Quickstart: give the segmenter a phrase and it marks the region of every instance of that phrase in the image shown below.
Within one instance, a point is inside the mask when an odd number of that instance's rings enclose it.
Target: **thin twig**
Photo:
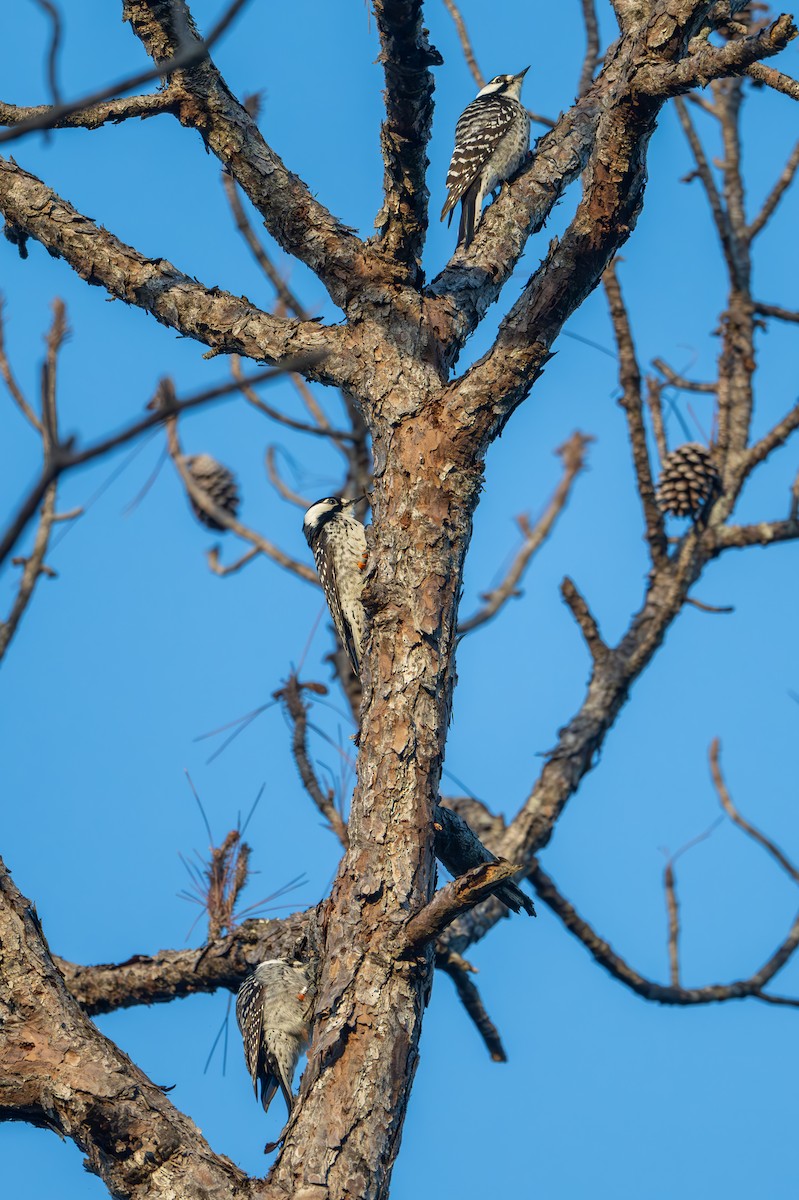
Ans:
[[[276,447],[270,444],[265,451],[265,464],[269,481],[282,498],[304,511],[308,509],[310,502],[308,498],[302,496],[291,489],[279,473],[276,458]]]
[[[762,303],[757,303],[754,307],[754,312],[759,315],[768,316],[788,322],[793,323],[799,323],[799,311],[786,309],[781,307]]]
[[[762,989],[791,958],[799,945],[799,913],[795,918],[787,935],[777,949],[756,973],[748,978],[725,984],[714,984],[696,988],[665,986],[643,976],[632,968],[577,912],[573,906],[560,892],[554,882],[543,870],[536,860],[527,872],[538,896],[559,918],[567,929],[582,942],[597,962],[613,977],[645,999],[659,1003],[683,1006],[713,1003],[749,997],[772,1002]]]
[[[667,547],[663,515],[657,503],[644,423],[641,375],[628,313],[621,289],[614,259],[609,265],[602,278],[608,302],[617,348],[621,392],[620,403],[626,417],[637,486],[644,518],[646,537],[653,565],[657,565],[666,557]]]
[[[666,439],[662,400],[663,382],[650,375],[646,377],[646,393],[645,397],[650,416],[659,462],[661,467],[668,453],[668,448]]]
[[[519,596],[518,586],[532,558],[550,534],[560,514],[566,506],[576,476],[585,468],[586,448],[594,439],[577,431],[555,452],[561,457],[564,467],[564,473],[545,511],[533,527],[527,516],[519,516],[516,520],[523,537],[523,541],[501,583],[483,595],[484,605],[470,618],[459,624],[458,633],[461,637],[492,619],[511,598]]]
[[[215,546],[208,551],[206,556],[209,567],[213,573],[220,577],[224,577],[238,572],[261,553],[260,549],[256,546],[252,547],[236,561],[227,565],[222,565],[219,560],[219,547]]]
[[[654,358],[652,362],[653,367],[660,372],[671,386],[681,390],[694,393],[715,394],[719,388],[716,382],[702,382],[690,380],[675,371],[661,358]]]
[[[4,303],[0,297],[0,372],[12,399],[34,429],[41,433],[42,429],[40,420],[26,399],[23,392],[14,375],[7,354],[5,346],[5,336]]]
[[[49,0],[33,0],[46,13],[51,25],[51,34],[47,57],[47,70],[48,82],[52,99],[54,105],[59,105],[61,101],[61,95],[57,77],[58,69],[58,57],[62,36],[62,26],[60,14],[56,6]]]
[[[470,37],[461,13],[454,0],[444,0],[444,4],[453,20],[459,38],[466,62],[475,82],[480,90],[486,85],[487,81],[477,63]],[[550,128],[554,128],[555,122],[529,109],[528,113],[532,121]]]
[[[465,962],[460,956],[450,950],[436,954],[436,966],[450,976],[467,1013],[475,1025],[486,1046],[492,1061],[500,1063],[508,1061],[498,1030],[488,1015],[476,986],[470,978],[475,969]]]
[[[793,181],[799,168],[799,141],[797,141],[779,178],[765,200],[760,211],[748,227],[748,235],[750,240],[754,239],[763,229],[771,218],[785,193]]]
[[[292,723],[292,753],[306,791],[345,849],[349,846],[347,826],[337,808],[333,789],[324,790],[318,780],[310,761],[307,744],[307,709],[302,697],[302,690],[309,690],[322,695],[327,694],[327,688],[320,684],[301,683],[293,672],[282,687],[273,696],[281,701]]]
[[[54,448],[38,479],[23,501],[0,542],[0,566],[6,560],[36,510],[50,484],[61,475],[74,468],[104,455],[180,413],[229,396],[239,389],[239,383],[233,381],[209,389],[182,400],[177,399],[159,407],[148,415],[119,432],[91,445],[80,451],[74,451],[74,439],[69,439]],[[316,574],[302,564],[296,563],[261,538],[264,546],[271,546],[265,553],[310,582],[317,582]],[[248,384],[262,383],[282,376],[309,360],[304,356],[281,367],[264,370],[248,378]]]
[[[583,635],[594,663],[597,664],[606,660],[611,652],[599,633],[598,625],[587,604],[574,583],[569,577],[565,577],[561,585],[561,595],[571,611]]]
[[[177,418],[174,412],[165,421],[169,454],[192,502],[218,525],[236,534],[280,566],[306,581],[318,585],[318,574],[311,568],[288,555],[276,545],[217,505],[206,490],[199,485],[186,462],[179,440],[177,429]],[[174,390],[170,380],[164,378],[161,382],[159,400],[170,406]]]
[[[577,97],[583,97],[591,87],[600,56],[599,30],[594,0],[582,0],[583,17],[586,33],[586,49],[578,86]]]
[[[72,101],[52,106],[17,123],[0,135],[0,143],[9,142],[35,130],[51,129],[77,112],[89,109],[124,92],[140,87],[144,84],[158,78],[167,78],[178,70],[187,70],[198,65],[207,58],[209,50],[233,21],[248,0],[233,0],[214,26],[206,39],[194,41],[182,48],[171,58],[160,62],[154,67],[127,77],[110,86],[106,86]]]
[[[242,373],[240,355],[231,355],[231,371],[238,384],[243,395],[252,406],[273,420],[294,430],[328,438],[332,440],[349,441],[354,440],[353,434],[344,431],[340,431],[299,421],[273,408],[264,402],[246,381]],[[300,377],[293,373],[292,381]]]
[[[700,611],[712,614],[730,614],[735,611],[734,606],[713,606],[691,597],[687,597],[685,603],[694,607]]]
[[[776,844],[742,816],[733,803],[723,778],[720,766],[720,740],[714,737],[709,749],[709,759],[712,778],[720,803],[734,824],[765,849],[775,860],[794,882],[799,883],[799,871]]]
[[[257,263],[274,288],[277,296],[287,310],[302,321],[310,320],[311,316],[288,285],[258,237],[244,209],[236,182],[226,170],[221,176],[226,195],[236,227],[241,234]]]

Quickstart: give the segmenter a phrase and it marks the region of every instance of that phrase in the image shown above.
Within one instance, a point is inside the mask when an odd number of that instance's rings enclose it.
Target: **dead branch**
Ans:
[[[497,857],[485,847],[480,839],[468,823],[460,814],[448,807],[437,805],[434,811],[434,824],[435,834],[434,847],[437,858],[455,879],[461,877],[476,866],[497,861]],[[513,882],[507,882],[498,887],[494,894],[511,911],[517,913],[523,909],[529,916],[536,916],[532,900]]]
[[[598,626],[586,602],[570,578],[565,577],[561,585],[561,595],[571,611],[583,635],[592,658],[595,664],[605,662],[611,652],[599,633]]]
[[[577,93],[578,97],[584,96],[591,87],[600,56],[599,30],[594,0],[582,0],[583,17],[586,33],[586,50],[579,80]]]
[[[322,789],[310,760],[307,743],[307,709],[302,697],[302,690],[308,690],[317,694],[327,694],[327,688],[317,683],[301,683],[295,673],[291,674],[282,688],[274,692],[274,698],[280,700],[290,720],[292,727],[292,753],[304,787],[310,797],[343,847],[347,848],[349,841],[346,823],[337,808],[333,789]]]
[[[478,990],[469,975],[475,971],[458,956],[452,952],[436,954],[436,967],[449,975],[455,986],[459,998],[482,1038],[492,1060],[499,1063],[508,1061],[498,1030],[488,1015]]]
[[[236,573],[249,563],[260,554],[260,549],[255,545],[238,559],[227,565],[221,565],[219,558],[219,547],[215,546],[208,551],[206,557],[209,568],[216,576],[223,577]]]
[[[16,115],[27,113],[20,119],[13,120],[15,106],[0,105],[0,124],[13,126],[5,133],[0,135],[0,143],[14,140],[32,131],[65,127],[80,127],[93,129],[109,120],[119,121],[131,116],[151,115],[156,111],[169,111],[173,102],[170,96],[168,105],[157,107],[158,96],[139,96],[123,100],[115,100],[109,105],[105,103],[123,92],[132,90],[158,78],[169,79],[176,71],[185,70],[197,65],[207,58],[209,50],[230,25],[248,0],[232,0],[205,40],[194,38],[152,69],[129,76],[113,85],[96,90],[76,100],[51,106],[40,106],[32,110],[16,110]],[[115,110],[99,120],[96,115],[97,106],[102,106],[101,111]],[[142,106],[149,108],[147,112],[142,111]]]
[[[781,200],[795,178],[799,163],[799,141],[797,141],[779,178],[765,200],[760,211],[748,227],[748,236],[751,241],[763,230],[776,210]]]
[[[384,200],[375,223],[381,235],[381,248],[412,282],[421,282],[420,260],[428,221],[427,204],[429,194],[426,181],[427,146],[431,132],[434,82],[430,67],[443,65],[442,56],[429,42],[423,23],[423,0],[374,0],[374,11],[381,48],[379,58],[385,73],[385,119],[381,127],[381,145],[384,168]]]
[[[733,803],[723,778],[720,765],[720,740],[714,737],[709,749],[709,758],[712,778],[720,803],[734,824],[766,850],[795,883],[799,883],[799,871],[776,844],[742,816]]]
[[[102,1178],[111,1194],[156,1200],[179,1194],[189,1200],[199,1200],[215,1193],[233,1198],[249,1196],[248,1178],[227,1159],[214,1155],[192,1121],[176,1110],[164,1094],[114,1044],[101,1034],[75,1002],[51,957],[33,906],[17,891],[4,865],[0,862],[0,970],[4,983],[1,1008],[5,1036],[0,1047],[0,1115],[6,1119],[21,1119],[71,1138],[87,1154],[87,1167]]]
[[[234,381],[211,388],[182,400],[160,396],[157,408],[147,416],[117,433],[99,441],[82,450],[75,450],[73,438],[62,442],[51,449],[39,479],[23,501],[0,542],[0,565],[5,561],[33,515],[51,483],[70,470],[102,456],[136,438],[155,426],[182,413],[230,395],[238,389],[238,383]],[[261,538],[261,551],[289,570],[294,570],[294,561]],[[271,378],[278,378],[299,364],[291,362],[288,367],[260,372],[249,378],[250,383],[262,383]],[[302,564],[297,563],[295,573],[310,582],[318,582],[315,574]],[[251,541],[259,536],[247,531],[245,535]]]
[[[613,977],[641,997],[658,1003],[681,1006],[715,1003],[751,997],[762,1001],[771,1002],[763,989],[791,957],[799,944],[799,914],[795,919],[789,933],[775,953],[751,977],[726,984],[715,984],[694,988],[667,986],[648,979],[636,971],[603,940],[560,893],[552,880],[536,861],[528,875],[539,899],[555,913],[569,931],[582,942],[597,962]],[[781,1003],[783,998],[776,998],[774,1002]],[[794,1005],[796,1001],[789,999],[788,1003]]]
[[[757,545],[764,546],[799,538],[799,520],[795,516],[784,520],[766,521],[743,526],[737,525],[725,525],[716,530],[716,545],[719,550],[735,548],[745,548]]]
[[[759,315],[770,317],[793,323],[799,323],[799,311],[790,310],[777,306],[760,303],[754,305],[754,311]]]
[[[662,393],[664,384],[653,376],[646,376],[646,402],[650,415],[655,442],[661,467],[668,454],[668,450],[663,415]]]
[[[677,96],[696,87],[705,86],[710,80],[742,74],[758,60],[778,54],[796,37],[797,31],[789,14],[782,14],[770,25],[753,36],[730,40],[720,47],[705,41],[701,47],[676,64],[644,65],[636,81],[642,92],[650,96]]]
[[[312,194],[306,184],[287,168],[266,142],[246,107],[239,102],[205,51],[193,67],[182,69],[181,82],[188,100],[178,114],[182,124],[199,131],[207,147],[236,180],[264,220],[268,231],[282,248],[305,263],[321,279],[336,302],[345,305],[356,281],[363,281],[359,266],[364,246],[351,229],[332,215]],[[202,44],[193,27],[172,4],[149,0],[126,0],[125,18],[157,66],[176,55],[183,42],[194,44],[197,51]]]
[[[502,861],[494,861],[480,864],[442,887],[425,907],[411,918],[406,927],[404,941],[406,954],[412,955],[420,953],[426,945],[435,940],[449,924],[462,914],[496,892],[500,886],[520,870],[517,865]]]
[[[664,520],[656,499],[643,416],[642,380],[628,314],[619,282],[614,260],[604,272],[603,279],[616,341],[619,363],[620,403],[626,417],[638,490],[644,516],[646,537],[653,563],[659,562],[666,556],[667,550]]]
[[[799,82],[786,74],[781,72],[774,68],[761,63],[754,63],[747,68],[745,73],[751,78],[772,88],[794,99],[799,100]]]
[[[519,585],[532,558],[549,536],[559,516],[566,506],[575,478],[585,468],[586,451],[593,438],[577,431],[555,452],[563,459],[564,473],[545,511],[535,525],[531,525],[528,516],[517,517],[516,521],[524,539],[501,583],[481,597],[486,602],[478,611],[465,621],[459,622],[458,631],[461,637],[492,619],[510,599],[520,596]]]
[[[289,555],[258,532],[250,528],[215,503],[207,491],[198,484],[185,460],[177,430],[177,410],[173,400],[174,386],[170,379],[162,379],[155,402],[156,412],[166,413],[164,418],[169,455],[193,504],[213,519],[216,524],[234,533],[243,540],[248,542],[261,553],[281,567],[307,582],[318,585],[318,576],[314,570]],[[240,387],[239,383],[235,380],[232,387]]]
[[[14,401],[41,437],[43,462],[46,466],[54,448],[59,445],[56,386],[58,357],[67,333],[66,312],[63,302],[58,298],[53,304],[53,320],[46,339],[47,355],[42,370],[40,405],[41,416],[37,416],[19,388],[6,355],[4,344],[2,311],[0,307],[0,370]],[[24,614],[27,609],[40,578],[55,575],[45,562],[53,526],[60,518],[55,509],[57,486],[54,478],[43,491],[39,520],[32,550],[29,556],[13,559],[14,564],[23,566],[23,571],[13,603],[7,619],[0,623],[0,662],[4,656]]]
[[[676,372],[661,358],[654,358],[651,365],[663,375],[669,385],[683,391],[705,394],[715,394],[718,385],[714,382],[702,382],[690,380]]]
[[[83,278],[105,287],[111,295],[144,309],[162,323],[211,347],[217,353],[240,353],[255,360],[278,359],[305,354],[325,354],[341,341],[342,331],[309,323],[282,321],[258,309],[245,300],[214,288],[207,288],[177,270],[167,260],[145,258],[87,218],[11,160],[0,160],[0,211],[22,231],[65,260]],[[316,378],[337,382],[324,368],[309,372]]]

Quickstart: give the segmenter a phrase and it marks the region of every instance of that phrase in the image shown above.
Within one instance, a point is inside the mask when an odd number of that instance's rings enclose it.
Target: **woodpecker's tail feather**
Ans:
[[[536,916],[533,900],[523,892],[514,882],[510,881],[502,884],[495,892],[496,897],[516,914],[523,908],[527,915]]]
[[[462,201],[457,247],[468,249],[473,239],[478,217],[476,210],[476,205],[478,190],[478,185],[473,185],[464,195]]]

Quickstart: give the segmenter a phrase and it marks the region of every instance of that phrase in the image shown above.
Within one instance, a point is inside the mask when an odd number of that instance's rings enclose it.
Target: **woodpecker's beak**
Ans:
[[[529,71],[530,67],[529,65],[513,77],[516,79],[523,79],[526,74]]]
[[[365,494],[364,496],[360,496],[347,500],[343,501],[343,506],[353,506],[366,498]]]

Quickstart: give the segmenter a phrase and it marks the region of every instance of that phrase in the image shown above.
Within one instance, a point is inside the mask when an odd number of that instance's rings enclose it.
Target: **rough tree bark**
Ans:
[[[593,667],[585,703],[562,733],[523,809],[505,830],[487,818],[486,841],[510,862],[523,864],[541,895],[608,969],[632,986],[630,974],[562,899],[535,859],[704,566],[726,548],[799,536],[795,507],[787,520],[743,528],[726,523],[749,472],[799,424],[794,410],[763,445],[750,446],[753,320],[750,243],[736,161],[740,74],[785,47],[796,32],[786,15],[762,27],[747,21],[717,45],[707,37],[744,7],[685,0],[614,2],[620,29],[597,77],[584,70],[580,97],[543,138],[530,162],[490,208],[467,255],[459,252],[428,288],[420,268],[427,220],[426,154],[437,51],[428,43],[421,0],[374,0],[387,91],[382,139],[385,189],[377,236],[364,241],[336,220],[269,148],[248,108],[234,96],[210,58],[172,73],[164,97],[121,101],[113,111],[77,110],[67,123],[84,127],[158,112],[195,131],[250,199],[276,243],[315,272],[346,317],[338,327],[307,320],[291,297],[277,314],[203,284],[162,259],[149,260],[95,224],[11,159],[0,160],[0,208],[16,241],[34,239],[87,280],[209,348],[279,365],[296,355],[322,353],[304,369],[304,377],[343,389],[354,417],[351,445],[372,443],[374,484],[365,601],[371,622],[364,667],[357,779],[344,852],[331,894],[318,913],[252,924],[203,953],[175,952],[113,966],[81,967],[52,959],[35,916],[5,872],[0,879],[3,1006],[8,1033],[0,1053],[0,1115],[58,1128],[83,1148],[112,1193],[133,1197],[247,1195],[304,1200],[380,1200],[387,1194],[417,1060],[419,1036],[436,957],[454,973],[466,969],[460,954],[500,918],[504,906],[491,899],[458,918],[439,940],[408,951],[408,924],[429,906],[435,889],[434,820],[453,694],[461,585],[488,448],[532,389],[566,320],[604,278],[617,337],[623,397],[653,567],[643,605],[617,646],[606,645],[584,599],[568,579],[563,592],[591,651]],[[721,200],[710,191],[731,283],[717,388],[725,492],[705,524],[697,523],[670,552],[656,504],[644,423],[641,374],[612,258],[632,233],[645,198],[647,149],[664,103],[712,80],[725,141],[727,188]],[[310,928],[320,957],[319,995],[309,1062],[281,1152],[266,1181],[251,1180],[211,1151],[192,1124],[90,1023],[87,1014],[238,984],[249,964],[305,946]],[[452,376],[460,351],[510,277],[530,235],[540,230],[560,195],[580,177],[581,199],[565,235],[551,244],[484,356],[460,377]],[[196,32],[185,4],[158,0],[124,0],[124,17],[156,64],[173,57]],[[4,103],[0,120],[13,128],[28,111]],[[773,975],[797,945],[793,928]],[[750,988],[729,995],[759,994],[769,975]]]

